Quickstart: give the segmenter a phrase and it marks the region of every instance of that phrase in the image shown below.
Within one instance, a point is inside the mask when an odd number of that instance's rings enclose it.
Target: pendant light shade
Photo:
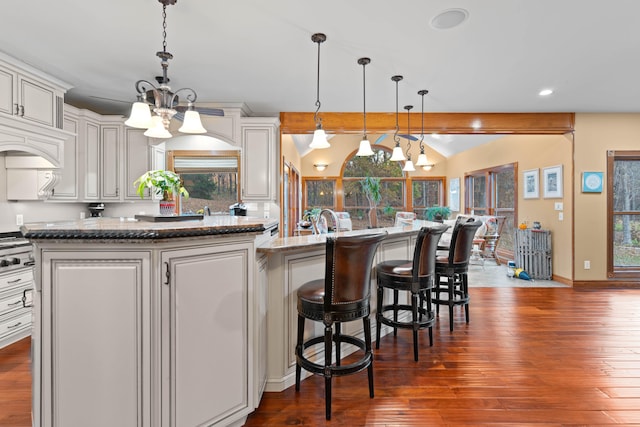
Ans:
[[[309,146],[310,148],[317,149],[322,149],[330,147],[325,131],[319,126],[314,132],[312,141]]]
[[[415,168],[413,163],[411,159],[409,158],[405,163],[405,164],[402,170],[405,172],[411,172],[415,171]]]
[[[357,151],[356,156],[370,156],[374,154],[372,150],[369,142],[367,137],[366,118],[366,87],[365,70],[366,66],[371,62],[370,58],[365,57],[358,59],[358,64],[363,65],[363,124],[364,122],[363,131],[363,138],[360,144],[358,152]]]
[[[318,45],[317,54],[317,87],[316,110],[314,114],[314,121],[316,125],[316,129],[314,132],[314,136],[309,146],[311,149],[318,149],[329,148],[330,145],[327,139],[326,134],[322,127],[321,118],[318,117],[318,113],[320,109],[321,105],[319,98],[320,67],[320,44],[326,41],[326,35],[321,33],[312,34],[311,40]]]
[[[422,166],[423,170],[428,171],[432,169],[433,165],[429,163],[427,156],[425,153],[424,142],[423,144],[424,138],[424,97],[428,92],[428,90],[421,90],[417,92],[422,98],[422,116],[421,114],[422,121],[421,128],[420,149],[420,153],[416,162],[414,166]]]
[[[394,140],[396,144],[393,150],[392,155],[390,159],[392,161],[402,161],[406,160],[403,153],[402,149],[400,145],[400,140],[398,136],[399,128],[399,124],[398,119],[399,115],[398,110],[398,82],[402,80],[403,76],[399,75],[391,76],[391,80],[396,83],[396,126],[394,134]]]
[[[396,161],[402,161],[406,160],[404,156],[404,154],[401,147],[400,146],[398,142],[397,144],[393,150],[392,155],[389,160]]]

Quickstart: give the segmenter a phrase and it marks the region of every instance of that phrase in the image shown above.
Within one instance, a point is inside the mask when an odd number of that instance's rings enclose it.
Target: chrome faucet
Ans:
[[[208,206],[204,206],[203,211],[205,215],[210,216],[211,216],[211,212],[209,207]]]
[[[322,234],[318,227],[318,222],[320,222],[324,213],[329,213],[332,218],[334,222],[334,230],[336,233],[339,229],[339,221],[337,216],[333,210],[329,209],[322,209],[318,215],[311,220],[313,228],[314,234]],[[327,233],[328,231],[328,225],[327,227]]]

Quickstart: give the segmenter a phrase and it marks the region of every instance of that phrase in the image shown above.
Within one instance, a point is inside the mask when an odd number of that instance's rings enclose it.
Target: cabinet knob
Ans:
[[[22,117],[24,117],[24,106],[22,105],[19,106],[20,111],[19,115]]]
[[[14,103],[15,113],[15,115],[19,115],[19,105],[16,103]]]

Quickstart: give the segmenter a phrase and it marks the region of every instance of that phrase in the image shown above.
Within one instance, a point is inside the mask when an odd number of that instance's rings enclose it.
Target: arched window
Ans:
[[[374,155],[365,157],[356,156],[354,151],[345,159],[340,176],[317,178],[303,178],[303,209],[319,207],[349,212],[354,229],[366,229],[369,225],[369,204],[362,188],[361,181],[368,176],[380,179],[382,199],[377,208],[378,227],[393,226],[396,211],[414,211],[419,219],[424,219],[424,210],[432,205],[444,205],[444,177],[424,176],[418,172],[412,177],[402,171],[403,163],[389,160],[392,151],[386,147],[373,146]]]

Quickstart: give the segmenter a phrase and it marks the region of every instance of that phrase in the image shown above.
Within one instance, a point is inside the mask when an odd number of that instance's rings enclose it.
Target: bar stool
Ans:
[[[334,237],[329,235],[326,239],[325,278],[307,282],[299,288],[297,295],[298,325],[296,350],[296,391],[300,390],[301,368],[315,374],[325,377],[325,394],[326,420],[331,419],[331,381],[333,376],[342,376],[368,369],[369,397],[374,398],[370,316],[371,269],[375,253],[379,244],[387,236],[386,232],[363,235]],[[360,359],[347,365],[341,365],[341,343],[351,344],[359,348],[363,353]],[[341,333],[341,323],[358,319],[363,319],[364,340],[354,336]],[[304,340],[305,319],[324,323],[324,336],[314,337]],[[324,343],[324,360],[322,364],[311,361],[305,351],[311,346]],[[335,341],[336,362],[332,363],[332,345]]]
[[[436,278],[433,290],[435,297],[432,302],[436,304],[436,313],[439,313],[439,305],[445,305],[449,306],[449,313],[450,331],[453,331],[453,307],[457,305],[464,305],[466,323],[469,323],[469,314],[468,269],[475,232],[482,225],[482,221],[470,218],[465,222],[457,222],[453,230],[448,257],[437,257],[435,268]],[[441,298],[441,293],[447,293],[447,299]]]
[[[435,317],[431,307],[431,291],[433,286],[435,271],[436,252],[440,238],[449,226],[443,226],[421,228],[418,234],[412,260],[394,260],[382,262],[376,265],[377,284],[376,343],[376,350],[380,347],[381,324],[393,327],[394,335],[397,335],[397,328],[412,329],[413,333],[414,360],[418,362],[418,330],[428,328],[430,345],[433,345],[432,327],[435,321]],[[398,304],[399,291],[410,292],[411,304]],[[393,289],[393,304],[383,305],[384,289]],[[397,320],[400,312],[411,312],[411,319],[406,321]],[[384,316],[387,311],[393,311],[393,319]],[[426,298],[426,308],[423,307]]]

